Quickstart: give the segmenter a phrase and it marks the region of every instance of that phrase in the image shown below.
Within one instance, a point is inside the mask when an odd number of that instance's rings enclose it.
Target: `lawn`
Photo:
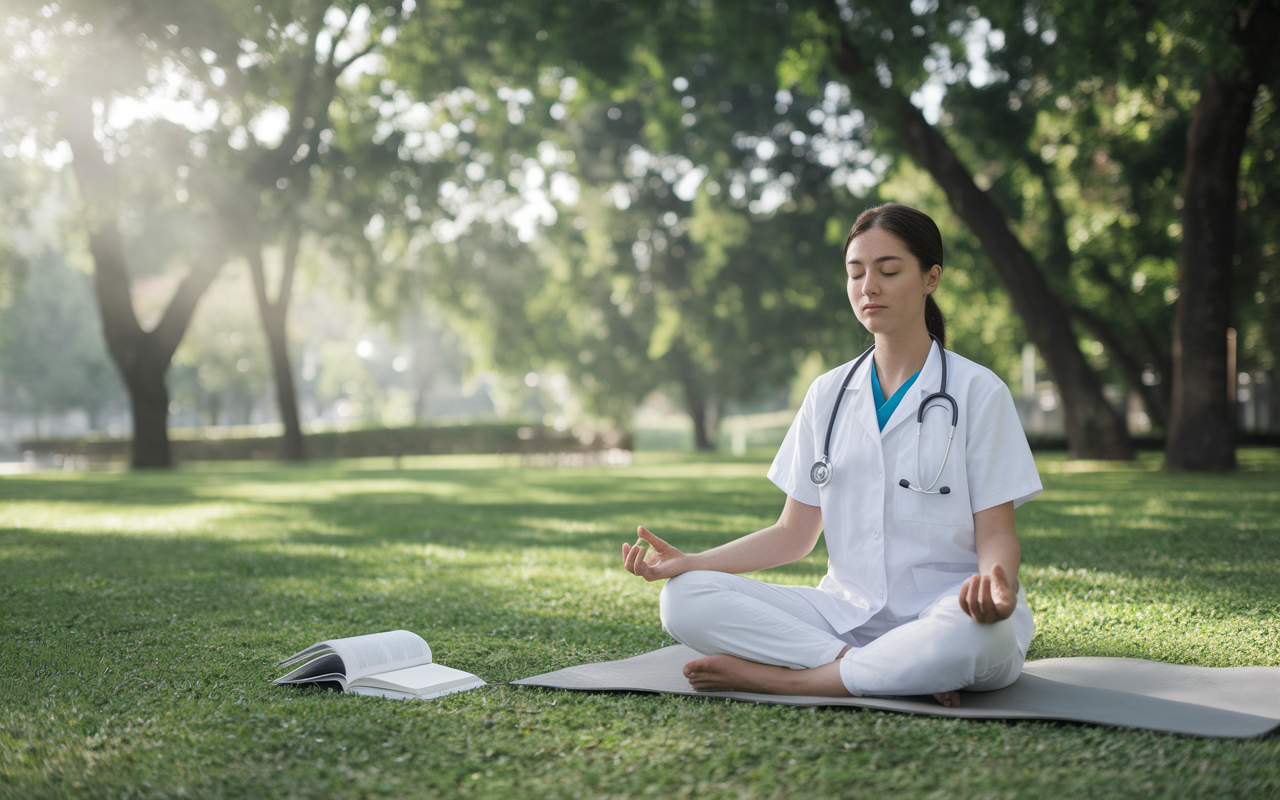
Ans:
[[[321,463],[299,467],[257,464],[198,466],[167,474],[40,474],[0,480],[0,797],[87,797],[656,796],[661,797],[988,796],[1280,796],[1280,740],[1209,740],[1070,724],[947,720],[850,709],[813,709],[634,694],[583,694],[501,685],[506,681],[588,661],[630,656],[671,642],[656,621],[658,590],[620,569],[618,553],[640,522],[686,549],[705,548],[773,521],[783,497],[765,478],[765,454],[740,459],[648,454],[628,468],[520,468],[493,457],[442,457]],[[1151,455],[1132,465],[1039,459],[1046,492],[1018,512],[1026,584],[1039,626],[1029,658],[1080,655],[1139,657],[1206,666],[1280,665],[1280,452],[1244,449],[1234,475],[1164,475]],[[438,661],[479,674],[495,685],[431,702],[408,702],[275,687],[276,661],[320,639],[397,628],[415,630],[429,640]],[[826,564],[821,546],[808,560],[762,574],[774,582],[816,583]]]

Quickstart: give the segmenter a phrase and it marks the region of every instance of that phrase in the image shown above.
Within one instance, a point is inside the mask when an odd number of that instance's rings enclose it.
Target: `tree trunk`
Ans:
[[[1102,261],[1090,259],[1090,274],[1098,284],[1106,288],[1115,300],[1117,313],[1133,332],[1121,332],[1116,327],[1117,320],[1105,317],[1080,305],[1072,298],[1069,286],[1072,256],[1067,235],[1067,217],[1057,195],[1058,188],[1052,170],[1037,151],[1026,154],[1025,163],[1042,183],[1048,208],[1048,238],[1046,251],[1041,262],[1057,290],[1066,294],[1066,305],[1071,316],[1091,332],[1105,347],[1131,389],[1140,396],[1153,425],[1163,430],[1167,428],[1169,416],[1168,379],[1152,386],[1142,381],[1144,369],[1148,363],[1162,376],[1171,376],[1171,361],[1155,333],[1128,305],[1128,289],[1118,283]]]
[[[281,456],[287,461],[302,461],[306,459],[305,445],[300,425],[297,398],[288,351],[287,330],[287,318],[293,277],[300,245],[301,229],[297,223],[292,223],[289,228],[284,255],[284,263],[276,300],[272,303],[267,295],[265,272],[260,248],[254,248],[249,257],[255,294],[269,348],[275,380],[278,406],[284,428]]]
[[[218,425],[221,413],[222,403],[222,398],[220,393],[205,393],[206,405],[207,424],[214,426]]]
[[[85,409],[88,420],[88,426],[90,431],[99,431],[102,429],[103,407],[100,403],[90,406]]]
[[[1172,412],[1165,452],[1164,468],[1172,471],[1197,470],[1227,471],[1235,468],[1235,422],[1228,396],[1227,333],[1231,318],[1231,273],[1238,192],[1239,164],[1257,85],[1215,76],[1207,83],[1194,110],[1188,137],[1188,155],[1183,184],[1183,235],[1178,280],[1179,299],[1175,312]]]
[[[414,372],[413,381],[413,420],[415,425],[424,423],[427,406],[430,399],[434,381],[432,377],[426,370],[421,368],[417,359],[417,353],[420,349],[420,345],[415,347],[413,368]]]
[[[1234,256],[1240,161],[1252,116],[1254,100],[1277,42],[1280,13],[1272,3],[1261,2],[1240,15],[1234,37],[1242,48],[1244,63],[1237,73],[1213,75],[1206,83],[1191,118],[1183,183],[1182,242],[1178,281],[1179,298],[1175,312],[1172,409],[1163,468],[1173,471],[1225,471],[1235,469],[1235,415],[1228,395],[1227,332],[1232,316],[1232,261]]]
[[[670,354],[677,359],[677,372],[680,384],[685,396],[687,411],[693,423],[695,448],[699,451],[713,451],[715,447],[714,433],[709,424],[709,404],[707,394],[699,384],[696,375],[696,370],[687,353],[677,349]]]
[[[1024,324],[1029,337],[1041,353],[1061,395],[1069,454],[1073,458],[1132,459],[1133,450],[1122,415],[1103,398],[1101,382],[1081,354],[1066,305],[1054,294],[1032,255],[1021,245],[998,206],[976,184],[945,138],[899,90],[881,87],[873,70],[854,43],[843,38],[834,56],[835,65],[879,113],[878,120],[892,127],[910,156],[930,173],[945,193],[952,208],[978,238]]]
[[[1162,384],[1149,385],[1143,381],[1143,374],[1147,364],[1139,363],[1124,344],[1118,338],[1107,322],[1094,312],[1079,306],[1072,308],[1073,314],[1102,344],[1111,355],[1130,389],[1140,397],[1153,427],[1167,430],[1169,419],[1168,399]],[[1152,364],[1162,375],[1166,374],[1159,364]]]
[[[276,307],[265,313],[263,321],[268,341],[277,393],[277,403],[284,426],[284,436],[282,444],[282,458],[291,461],[302,461],[306,459],[305,445],[301,429],[296,393],[287,346],[286,325],[286,314],[283,308]]]
[[[715,444],[708,425],[706,399],[699,389],[688,381],[684,381],[683,386],[689,414],[694,426],[694,438],[695,448],[699,451],[711,451],[715,450]]]
[[[133,432],[130,464],[133,469],[160,469],[172,467],[173,462],[170,444],[167,434],[167,421],[169,396],[165,380],[168,362],[158,367],[152,364],[135,368],[131,374],[125,376],[125,383],[129,390],[131,410],[133,419]]]

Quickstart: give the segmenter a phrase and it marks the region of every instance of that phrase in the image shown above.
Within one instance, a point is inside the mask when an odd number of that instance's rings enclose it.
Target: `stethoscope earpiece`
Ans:
[[[901,487],[927,494],[940,494],[945,495],[950,493],[951,489],[947,486],[940,487],[936,492],[914,488],[907,479],[903,479],[898,482]]]

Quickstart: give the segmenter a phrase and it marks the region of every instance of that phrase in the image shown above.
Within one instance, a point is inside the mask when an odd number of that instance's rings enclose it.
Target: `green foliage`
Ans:
[[[684,397],[691,415],[713,421],[726,402],[753,403],[766,391],[786,384],[807,352],[820,348],[852,357],[848,326],[853,321],[841,288],[839,242],[825,240],[831,220],[851,221],[857,201],[830,181],[873,159],[858,152],[858,140],[841,142],[852,163],[820,161],[800,144],[825,133],[812,108],[856,130],[847,99],[777,96],[765,88],[774,80],[768,64],[749,75],[729,72],[709,57],[695,59],[685,74],[670,75],[673,65],[642,54],[635,61],[644,67],[601,101],[555,68],[544,74],[547,91],[521,108],[525,125],[545,125],[545,114],[564,117],[559,130],[544,128],[536,159],[511,154],[504,174],[501,155],[471,149],[484,144],[478,133],[504,124],[492,111],[476,118],[473,137],[460,141],[474,159],[448,187],[458,202],[459,225],[414,240],[429,275],[427,283],[471,329],[498,368],[518,375],[547,366],[567,372],[593,412],[621,419],[647,393],[660,387]],[[466,212],[464,201],[551,183],[555,212],[526,247],[508,224]],[[574,198],[554,197],[556,182],[572,185]],[[477,112],[493,106],[469,95],[461,99]],[[520,129],[508,110],[507,128]]]
[[[831,280],[795,257],[801,248],[833,244],[830,227],[845,228],[878,178],[893,178],[865,199],[918,200],[940,219],[950,216],[921,174],[891,160],[903,147],[849,89],[828,82],[842,36],[874,62],[877,80],[905,94],[935,92],[942,97],[940,126],[1074,313],[1094,367],[1155,396],[1167,391],[1178,238],[1179,183],[1188,114],[1206,70],[1230,66],[1229,17],[1213,4],[1130,7],[1027,5],[1021,2],[838,5],[804,2],[739,9],[706,4],[681,11],[658,3],[595,6],[590,36],[557,27],[569,5],[503,7],[487,73],[474,73],[479,95],[507,91],[512,79],[540,86],[508,126],[475,102],[488,137],[458,137],[482,153],[487,188],[504,175],[503,152],[530,154],[530,130],[577,158],[566,169],[580,182],[581,206],[561,205],[530,257],[501,225],[476,228],[473,242],[432,242],[428,259],[445,265],[432,281],[478,330],[500,368],[518,372],[549,362],[573,375],[598,412],[618,414],[655,386],[680,387],[690,410],[758,397],[762,387],[784,384],[807,352],[819,351],[832,362],[851,356],[858,334]],[[944,219],[955,268],[943,304],[966,351],[1010,377],[1023,336],[973,239]],[[1272,337],[1264,317],[1246,313],[1246,363],[1271,359],[1255,347]],[[1270,293],[1251,288],[1275,271],[1270,256],[1252,259],[1246,297],[1265,310]],[[420,45],[392,58],[398,86],[428,67]],[[704,173],[693,198],[676,198],[676,183],[696,170]],[[759,202],[782,185],[787,203]],[[680,230],[658,223],[670,213]],[[742,193],[714,195],[709,186]]]
[[[7,110],[0,131],[6,157],[18,157],[28,169],[52,172],[65,168],[69,159],[66,141],[81,120],[72,121],[77,110],[97,99],[101,116],[90,140],[105,161],[111,177],[79,186],[82,202],[102,201],[120,228],[133,277],[143,277],[190,265],[190,254],[204,245],[211,213],[226,196],[226,140],[229,129],[220,125],[220,115],[228,110],[225,92],[225,63],[208,62],[227,40],[236,41],[220,8],[201,4],[113,4],[88,0],[59,4],[19,3],[5,6],[3,35],[8,56],[0,63],[0,96]],[[171,104],[164,115],[150,115],[139,107],[156,95],[166,96]],[[189,124],[204,128],[198,135],[170,117],[183,118],[182,101],[189,103]],[[94,229],[103,221],[80,219]]]
[[[812,0],[747,6],[667,0],[573,2],[487,0],[371,6],[350,2],[125,3],[119,25],[103,22],[118,4],[81,0],[55,6],[16,2],[6,9],[5,118],[0,125],[9,156],[26,137],[51,150],[59,136],[54,110],[66,85],[115,96],[117,105],[154,91],[158,66],[183,79],[181,92],[217,111],[193,130],[163,118],[102,126],[101,148],[121,174],[121,219],[135,275],[160,274],[190,257],[213,215],[222,214],[238,247],[281,240],[292,224],[304,228],[304,263],[350,272],[349,286],[386,321],[437,297],[485,354],[478,362],[516,376],[549,368],[567,375],[591,412],[620,419],[655,387],[682,396],[709,421],[727,406],[769,405],[812,352],[831,365],[853,356],[865,341],[840,290],[838,245],[855,213],[879,199],[918,203],[940,220],[951,255],[941,300],[960,351],[1011,377],[1023,335],[983,255],[921,172],[901,160],[902,145],[858,90],[858,79],[941,100],[938,127],[1043,267],[1055,290],[1075,313],[1094,364],[1115,380],[1168,379],[1181,182],[1188,114],[1208,70],[1231,70],[1238,56],[1227,33],[1235,3],[872,2],[854,5]],[[1246,158],[1237,304],[1245,369],[1273,366],[1280,337],[1275,251],[1274,97],[1261,96]],[[867,55],[868,72],[845,87],[830,81],[843,37]],[[37,29],[52,37],[45,51],[29,46]]]
[[[1181,231],[1181,189],[1189,115],[1209,74],[1230,74],[1241,56],[1229,33],[1244,3],[1036,4],[994,2],[979,7],[999,38],[985,38],[991,79],[980,87],[962,81],[949,88],[943,106],[945,118],[961,136],[978,177],[989,183],[1026,243],[1033,244],[1055,288],[1075,311],[1085,336],[1100,342],[1113,376],[1135,386],[1135,378],[1159,382],[1162,393],[1170,387],[1172,326]],[[1262,176],[1274,168],[1266,155],[1274,138],[1274,105],[1264,90],[1242,164],[1243,194],[1239,247],[1241,269],[1236,276],[1238,326],[1247,330],[1241,364],[1273,364],[1276,336],[1266,331],[1267,284],[1275,281],[1274,238]]]
[[[211,796],[643,796],[723,797],[883,793],[933,795],[1269,796],[1280,790],[1280,741],[1213,740],[1048,722],[951,720],[845,709],[808,709],[636,694],[586,694],[501,685],[507,681],[585,662],[626,657],[670,643],[657,619],[658,590],[620,570],[619,549],[639,521],[691,550],[711,546],[775,520],[783,498],[762,476],[766,463],[660,456],[621,470],[534,470],[505,467],[494,457],[405,458],[405,470],[384,469],[385,461],[323,463],[305,467],[224,465],[170,474],[13,476],[0,483],[0,562],[3,568],[0,668],[0,793],[22,797]],[[1018,511],[1026,587],[1038,621],[1030,658],[1121,655],[1209,666],[1280,665],[1280,623],[1275,602],[1280,552],[1273,519],[1280,459],[1274,450],[1250,450],[1238,475],[1166,475],[1153,457],[1122,466],[1041,458],[1046,493]],[[402,627],[423,633],[440,662],[478,673],[494,686],[430,702],[393,701],[271,686],[277,660],[320,639]],[[801,562],[762,574],[769,581],[813,585],[824,571],[822,550]]]
[[[16,293],[12,307],[3,312],[3,328],[0,332],[0,384],[9,412],[35,414],[85,409],[92,421],[110,405],[123,403],[125,396],[119,378],[106,353],[101,338],[99,317],[94,304],[90,277],[69,267],[57,251],[46,250],[29,262],[30,271]]]
[[[1265,87],[1257,105],[1250,146],[1242,160],[1242,203],[1246,206],[1239,235],[1238,250],[1240,259],[1235,287],[1235,305],[1241,345],[1240,371],[1266,370],[1274,373],[1280,364],[1280,260],[1280,220],[1276,217],[1280,204],[1280,162],[1276,159],[1280,148],[1280,122],[1277,111],[1275,87]]]
[[[271,379],[271,370],[257,309],[245,300],[250,293],[244,269],[224,274],[207,292],[193,318],[188,333],[175,355],[169,381],[173,401],[183,405],[192,404],[206,425],[247,423],[252,408],[266,391]]]
[[[1015,394],[1020,393],[1021,346],[1027,339],[1021,321],[1013,311],[1003,287],[974,237],[951,212],[942,193],[928,176],[908,161],[898,161],[884,183],[876,188],[880,195],[917,208],[931,215],[938,224],[945,244],[944,274],[935,297],[946,318],[948,348],[992,370],[1014,389]]]

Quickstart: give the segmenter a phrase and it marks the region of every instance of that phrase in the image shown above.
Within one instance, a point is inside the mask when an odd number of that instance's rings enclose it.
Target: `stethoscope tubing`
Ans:
[[[947,359],[945,349],[937,338],[930,333],[930,338],[939,345],[942,373],[939,391],[929,395],[920,403],[917,413],[916,465],[917,485],[913,486],[905,479],[899,482],[900,486],[925,494],[948,494],[951,490],[945,486],[936,491],[932,489],[939,481],[948,459],[958,421],[958,406],[954,398],[947,393]],[[932,482],[925,488],[921,473],[920,444],[924,415],[931,407],[930,403],[936,400],[945,401],[951,408],[951,422],[947,446],[939,470]],[[831,476],[830,445],[837,415],[847,387],[859,368],[875,349],[873,345],[855,361],[842,382],[829,419],[821,459],[812,466],[810,475],[812,483],[821,486],[829,482]]]

